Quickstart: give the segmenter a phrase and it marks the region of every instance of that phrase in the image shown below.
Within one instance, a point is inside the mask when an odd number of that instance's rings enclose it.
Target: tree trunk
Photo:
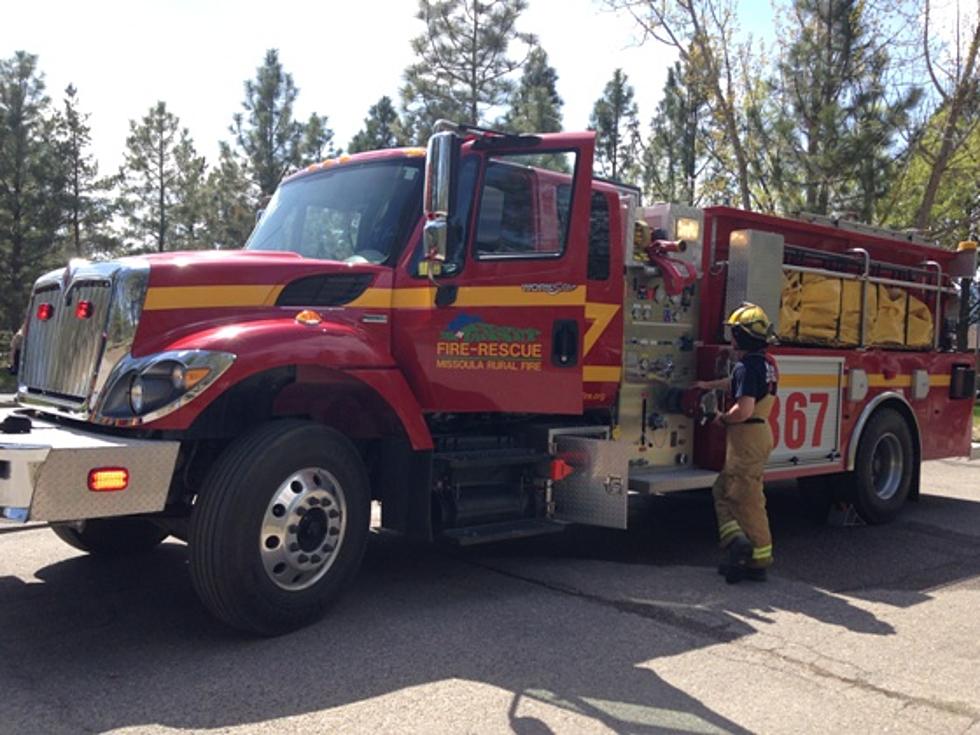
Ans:
[[[958,81],[949,108],[939,151],[934,159],[930,174],[916,218],[916,229],[925,230],[929,225],[931,213],[942,177],[954,152],[954,134],[965,104],[967,95],[973,83],[973,76],[980,38],[980,22],[975,29],[968,53],[964,72]]]

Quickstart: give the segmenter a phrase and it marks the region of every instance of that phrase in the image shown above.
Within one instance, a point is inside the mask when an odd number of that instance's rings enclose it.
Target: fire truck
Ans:
[[[284,178],[242,251],[162,253],[102,262],[75,261],[38,279],[32,290],[18,370],[18,406],[0,415],[0,517],[9,522],[46,521],[61,540],[93,554],[133,554],[173,536],[187,542],[191,580],[206,608],[230,626],[262,635],[281,633],[315,620],[355,575],[368,539],[372,501],[379,501],[381,527],[417,538],[466,545],[557,532],[574,523],[626,528],[630,496],[708,488],[724,462],[724,429],[709,420],[725,397],[693,388],[693,382],[727,375],[734,358],[723,317],[744,301],[762,305],[778,328],[779,395],[770,421],[775,443],[766,479],[831,477],[867,522],[887,522],[919,491],[920,461],[968,454],[975,366],[951,341],[958,298],[954,279],[976,271],[975,244],[947,250],[906,235],[816,216],[783,218],[724,207],[642,206],[637,190],[593,175],[594,133],[515,135],[443,123],[426,148],[377,151],[327,160]]]

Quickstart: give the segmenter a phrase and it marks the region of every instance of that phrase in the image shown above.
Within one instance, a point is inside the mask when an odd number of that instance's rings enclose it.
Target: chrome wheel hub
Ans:
[[[901,485],[904,468],[902,445],[896,436],[890,432],[881,436],[875,445],[872,455],[871,474],[874,491],[878,498],[886,501],[894,497]]]
[[[264,515],[259,541],[260,553],[264,569],[271,580],[279,587],[288,591],[298,591],[308,588],[322,578],[335,561],[337,553],[345,537],[347,512],[343,490],[336,478],[323,468],[313,467],[300,470],[286,478],[273,495]]]

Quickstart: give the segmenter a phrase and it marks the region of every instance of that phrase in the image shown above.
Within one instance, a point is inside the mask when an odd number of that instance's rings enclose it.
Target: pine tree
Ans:
[[[606,85],[603,95],[594,105],[589,127],[596,131],[596,162],[606,176],[619,180],[629,180],[635,176],[638,162],[640,137],[637,105],[634,100],[634,89],[628,82],[628,76],[620,69],[616,69],[611,80]]]
[[[794,124],[785,128],[792,131],[788,146],[801,190],[801,207],[824,215],[835,209],[856,216],[873,217],[873,201],[881,194],[893,153],[890,148],[899,127],[905,123],[908,111],[916,105],[922,93],[915,88],[891,95],[885,85],[889,61],[882,34],[864,0],[793,0],[792,23],[785,35],[791,39],[780,61],[776,90]]]
[[[175,214],[175,209],[179,203],[178,193],[180,172],[175,150],[188,135],[186,129],[182,132],[179,126],[179,119],[167,109],[165,102],[159,101],[140,122],[130,120],[130,134],[127,139],[123,165],[121,169],[123,206],[128,223],[127,235],[140,250],[156,250],[160,252],[171,249]]]
[[[369,108],[368,115],[364,121],[364,128],[355,135],[348,146],[351,153],[395,147],[405,145],[407,141],[401,121],[391,99],[387,96],[382,96],[376,104]]]
[[[547,52],[536,46],[531,52],[525,65],[521,79],[510,101],[510,108],[503,121],[502,125],[505,129],[516,133],[555,132],[562,130],[562,108],[564,103],[557,91],[557,72],[548,62]]]
[[[698,198],[698,178],[705,165],[704,145],[700,140],[700,120],[705,110],[706,100],[687,72],[687,65],[679,61],[668,72],[663,97],[651,122],[651,133],[647,147],[643,155],[643,183],[647,194],[662,201],[695,204]]]
[[[516,60],[508,56],[510,44],[516,41],[531,46],[537,41],[532,34],[518,32],[516,23],[527,5],[527,0],[419,0],[417,18],[426,24],[426,31],[412,40],[412,48],[419,61],[405,69],[405,85],[401,92],[406,119],[416,142],[426,140],[435,120],[441,117],[468,124],[482,124],[486,110],[506,103],[513,86],[507,76],[521,67],[527,57]]]
[[[293,106],[298,93],[291,75],[284,71],[276,49],[270,49],[266,53],[263,65],[257,69],[256,79],[245,81],[245,99],[242,104],[245,112],[235,114],[231,130],[241,151],[249,164],[249,168],[262,195],[272,195],[285,171],[299,163],[303,126],[293,119]]]
[[[328,117],[312,113],[303,129],[303,134],[299,149],[299,164],[303,166],[320,162],[327,158],[334,157],[340,153],[333,147],[334,131],[328,127]]]
[[[718,198],[734,186],[743,209],[753,208],[749,174],[750,160],[745,141],[745,123],[740,106],[739,90],[736,84],[738,48],[735,38],[737,27],[734,0],[604,0],[604,4],[611,9],[624,10],[633,17],[643,34],[644,39],[651,38],[675,50],[682,61],[689,66],[709,100],[711,116],[707,127],[712,160],[706,177]]]
[[[0,61],[0,258],[4,266],[0,269],[0,326],[14,331],[21,325],[33,280],[44,271],[62,261],[55,245],[65,220],[64,211],[66,180],[63,153],[57,141],[57,123],[45,90],[43,74],[38,71],[36,56],[20,51],[10,58]]]
[[[255,223],[256,202],[258,198],[257,187],[239,162],[230,145],[222,141],[217,166],[213,167],[208,175],[206,188],[208,205],[205,212],[206,229],[211,246],[220,249],[236,249],[243,245]]]
[[[88,123],[89,114],[79,112],[76,87],[70,85],[65,90],[64,109],[62,115],[62,135],[67,175],[66,205],[68,222],[67,241],[68,251],[75,257],[83,257],[111,252],[119,247],[119,241],[112,231],[111,223],[116,205],[109,196],[109,192],[116,186],[117,178],[113,176],[99,178],[98,173],[98,164],[89,150],[91,143],[90,127]]]
[[[198,155],[186,129],[181,132],[179,142],[173,147],[173,157],[175,169],[174,186],[174,204],[171,217],[172,225],[171,245],[173,249],[184,250],[210,248],[209,234],[206,230],[206,211],[208,206],[207,177],[207,167],[205,158]]]

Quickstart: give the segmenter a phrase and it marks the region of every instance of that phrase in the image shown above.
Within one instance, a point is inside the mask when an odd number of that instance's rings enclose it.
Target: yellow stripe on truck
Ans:
[[[211,285],[207,286],[155,287],[148,289],[143,310],[191,309],[198,308],[260,306],[274,305],[283,287],[279,285]]]

